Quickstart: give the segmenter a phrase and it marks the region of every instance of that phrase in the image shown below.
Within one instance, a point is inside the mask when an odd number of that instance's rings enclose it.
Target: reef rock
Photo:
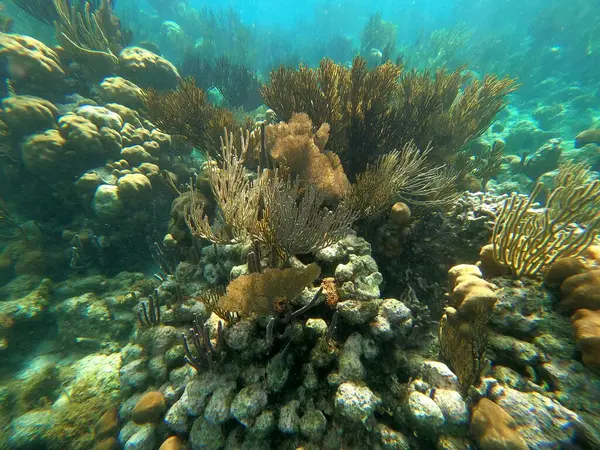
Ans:
[[[342,284],[339,290],[340,299],[344,300],[348,299],[361,300],[375,299],[380,297],[379,285],[383,282],[383,278],[374,259],[368,255],[359,256],[355,255],[350,255],[350,261],[346,264],[339,264],[336,269],[334,278]]]
[[[489,398],[504,410],[514,420],[519,433],[525,440],[529,448],[544,448],[550,446],[556,448],[572,448],[576,431],[573,425],[581,421],[577,415],[555,401],[536,392],[523,392],[497,384],[489,389]]]
[[[351,381],[347,381],[339,386],[335,396],[335,410],[343,417],[353,423],[365,423],[371,419],[376,409],[382,401],[368,387]]]
[[[114,218],[120,215],[123,210],[123,200],[121,199],[118,186],[103,184],[96,189],[92,206],[92,207],[96,215],[103,219]]]

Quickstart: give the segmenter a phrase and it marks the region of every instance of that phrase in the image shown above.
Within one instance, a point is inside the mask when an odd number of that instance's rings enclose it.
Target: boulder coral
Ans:
[[[561,299],[559,305],[561,309],[568,311],[573,311],[579,309],[600,310],[600,269],[596,269],[568,277],[561,285]]]
[[[490,314],[497,300],[497,296],[495,292],[496,287],[483,279],[477,273],[478,268],[475,266],[462,265],[460,270],[454,270],[452,276],[457,275],[454,280],[454,286],[450,295],[451,300],[454,307],[463,321],[472,321],[476,320],[478,316]]]
[[[5,122],[9,129],[12,136],[20,137],[54,127],[55,121],[58,114],[58,110],[53,103],[39,97],[24,95],[14,95],[3,98],[0,113],[0,119]]]
[[[590,128],[592,129],[585,130],[581,132],[576,136],[575,143],[575,148],[580,148],[588,144],[595,144],[600,145],[600,128]]]
[[[132,420],[138,424],[149,423],[157,423],[166,408],[166,403],[164,395],[157,391],[151,391],[142,396],[135,405],[131,413]]]
[[[119,73],[125,78],[133,82],[141,88],[174,89],[179,81],[180,77],[177,70],[174,65],[164,58],[148,50],[138,47],[127,47],[121,53],[119,57]]]
[[[64,163],[65,159],[67,159],[65,147],[66,140],[63,138],[58,130],[51,129],[41,133],[35,134],[28,137],[22,144],[21,153],[22,160],[25,167],[36,175],[53,177],[57,175]]]
[[[575,339],[582,353],[583,363],[590,367],[600,368],[600,311],[593,311],[586,309],[579,309],[573,315],[571,319],[575,332]]]
[[[398,202],[393,205],[391,210],[390,217],[392,223],[399,227],[404,228],[410,224],[411,216],[411,211],[409,207],[406,203],[402,202]]]
[[[483,274],[487,277],[494,277],[509,274],[509,269],[505,266],[499,264],[494,256],[493,244],[487,244],[481,248],[479,255],[480,259],[477,264]]]
[[[102,81],[97,89],[99,97],[105,102],[110,103],[115,102],[130,108],[135,109],[141,108],[143,105],[142,89],[134,83],[122,77],[114,76],[116,77],[107,77]]]
[[[520,435],[516,429],[516,423],[504,409],[492,401],[486,398],[482,398],[475,406],[472,413],[470,429],[472,435],[482,450],[526,450],[529,448],[525,440]]]
[[[150,180],[144,175],[140,173],[133,174],[127,174],[118,179],[117,185],[120,193],[124,199],[138,199],[142,196],[144,196],[152,190],[152,186]]]
[[[90,158],[92,162],[96,159],[99,162],[104,159],[105,153],[101,136],[96,125],[86,118],[73,113],[68,113],[60,118],[58,123],[61,136],[65,139],[65,143],[69,150],[75,154],[85,155]]]
[[[554,288],[559,288],[565,280],[571,277],[585,272],[587,268],[586,264],[578,258],[572,257],[568,257],[566,258],[561,258],[551,265],[544,275],[544,281],[547,286]]]
[[[57,91],[64,82],[65,73],[62,68],[57,53],[40,41],[28,36],[16,34],[0,33],[0,58],[7,60],[8,66],[9,78],[19,93],[37,94],[42,95]]]

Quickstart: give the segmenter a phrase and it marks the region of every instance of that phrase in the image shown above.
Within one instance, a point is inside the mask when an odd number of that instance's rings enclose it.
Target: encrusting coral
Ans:
[[[511,450],[526,450],[529,448],[526,442],[520,435],[516,429],[516,423],[503,408],[487,398],[481,398],[474,407],[471,419],[470,429],[473,436],[482,450],[496,450],[500,449]]]

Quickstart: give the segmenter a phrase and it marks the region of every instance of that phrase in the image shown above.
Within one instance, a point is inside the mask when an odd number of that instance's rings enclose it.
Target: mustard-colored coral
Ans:
[[[497,262],[511,269],[514,276],[534,276],[560,258],[579,256],[592,244],[600,228],[600,180],[590,181],[589,170],[584,166],[567,165],[561,167],[555,182],[555,187],[550,193],[544,208],[536,208],[534,202],[542,190],[542,185],[538,183],[529,197],[521,197],[514,194],[503,205],[493,230],[492,240],[494,255]]]
[[[288,301],[299,295],[305,287],[314,281],[320,274],[320,267],[314,263],[303,268],[267,269],[260,273],[254,273],[238,277],[228,285],[226,293],[218,302],[218,306],[226,311],[243,313],[265,315],[273,314],[276,302]]]
[[[575,338],[580,349],[581,349],[584,363],[591,367],[600,368],[600,311],[593,311],[586,309],[578,309],[571,318],[571,321],[575,330]]]
[[[446,312],[440,320],[438,333],[441,354],[446,359],[457,376],[464,391],[477,382],[481,373],[487,345],[487,323],[497,300],[496,287],[482,279],[480,270],[477,266],[465,264],[453,267],[449,270],[451,307],[446,308]]]
[[[324,201],[330,204],[339,202],[345,195],[349,187],[349,183],[339,158],[336,154],[323,150],[329,137],[329,124],[322,124],[317,131],[313,133],[313,125],[308,115],[304,114],[294,114],[288,123],[282,122],[267,127],[267,141],[271,159],[287,170],[292,177],[298,176],[305,186],[312,185],[324,193]]]
[[[20,88],[19,93],[46,92],[48,88],[56,89],[63,81],[65,74],[61,66],[57,53],[43,43],[31,37],[17,34],[0,33],[0,57],[6,61],[10,80],[15,83],[15,87]]]
[[[516,424],[514,420],[501,406],[486,398],[481,398],[474,407],[471,419],[470,430],[473,437],[482,450],[526,450],[529,448],[526,442],[516,429]]]

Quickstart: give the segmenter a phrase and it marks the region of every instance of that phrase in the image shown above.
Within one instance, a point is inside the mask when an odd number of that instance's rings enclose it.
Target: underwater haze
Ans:
[[[591,0],[294,1],[288,0],[11,0],[0,2],[0,450],[217,450],[221,449],[394,450],[600,449],[600,7]]]

